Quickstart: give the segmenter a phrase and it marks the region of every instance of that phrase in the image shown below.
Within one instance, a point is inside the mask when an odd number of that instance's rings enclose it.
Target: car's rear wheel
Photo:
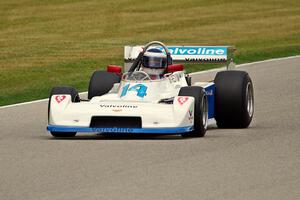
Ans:
[[[72,95],[71,96],[71,101],[74,102],[80,102],[80,98],[78,92],[75,88],[69,87],[54,87],[51,91],[50,93],[48,107],[48,121],[49,119],[50,107],[51,99],[53,95],[64,94]],[[51,135],[55,137],[74,137],[76,134],[76,132],[56,132],[50,131]]]
[[[247,72],[241,71],[224,71],[222,72],[218,72],[214,80],[216,88],[215,97],[215,117],[217,124],[218,128],[247,128],[249,125],[251,123],[254,111],[254,100],[253,85],[250,77]]]
[[[191,132],[183,133],[182,136],[185,137],[204,137],[205,134],[207,129],[208,119],[208,100],[206,94],[203,89],[202,87],[194,86],[191,86],[187,87],[182,87],[179,92],[179,96],[189,96],[194,97],[195,101],[194,108],[194,130]]]
[[[119,83],[120,81],[120,76],[115,73],[108,72],[104,71],[95,71],[92,76],[90,80],[88,94],[88,99],[90,99],[96,96],[101,96],[109,92],[115,83]]]

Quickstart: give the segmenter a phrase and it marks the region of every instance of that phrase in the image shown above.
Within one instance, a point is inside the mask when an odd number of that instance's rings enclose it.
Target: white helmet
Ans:
[[[156,76],[158,77],[164,73],[167,66],[167,58],[165,54],[162,51],[158,49],[153,48],[148,50],[144,53],[142,60],[142,70],[151,76]]]

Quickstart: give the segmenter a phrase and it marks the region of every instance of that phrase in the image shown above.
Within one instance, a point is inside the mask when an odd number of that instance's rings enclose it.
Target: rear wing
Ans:
[[[228,68],[234,65],[234,57],[235,47],[231,46],[167,46],[173,60],[173,63],[184,63],[193,64],[210,63],[225,64]],[[138,45],[136,46],[125,46],[124,51],[125,71],[128,71],[131,66],[136,58],[137,58],[139,54],[143,49],[143,45]],[[157,48],[163,51],[162,47],[152,47]]]

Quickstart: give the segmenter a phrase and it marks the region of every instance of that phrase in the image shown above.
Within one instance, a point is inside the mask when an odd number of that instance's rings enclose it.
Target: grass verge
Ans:
[[[34,0],[1,0],[0,5],[0,106],[43,98],[47,97],[50,89],[57,85],[68,85],[76,87],[81,91],[86,91],[90,76],[94,70],[104,68],[110,63],[123,65],[123,46],[130,44],[144,44],[153,40],[160,40],[169,45],[235,45],[237,49],[236,60],[237,64],[254,61],[300,54],[300,2],[296,0],[255,0],[249,1],[221,0],[185,0],[163,1],[159,0],[147,1],[129,0],[99,1],[89,0],[85,1],[63,0],[40,1]],[[189,72],[203,70],[216,66],[213,65],[194,65],[186,67]]]

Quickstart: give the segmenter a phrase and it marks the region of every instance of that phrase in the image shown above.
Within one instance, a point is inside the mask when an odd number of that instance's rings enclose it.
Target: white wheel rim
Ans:
[[[254,108],[254,103],[253,88],[251,82],[248,82],[246,89],[246,96],[247,110],[249,117],[252,117],[253,116]]]
[[[201,108],[202,112],[202,121],[204,129],[206,129],[208,124],[208,108],[207,97],[205,94],[202,98]]]

